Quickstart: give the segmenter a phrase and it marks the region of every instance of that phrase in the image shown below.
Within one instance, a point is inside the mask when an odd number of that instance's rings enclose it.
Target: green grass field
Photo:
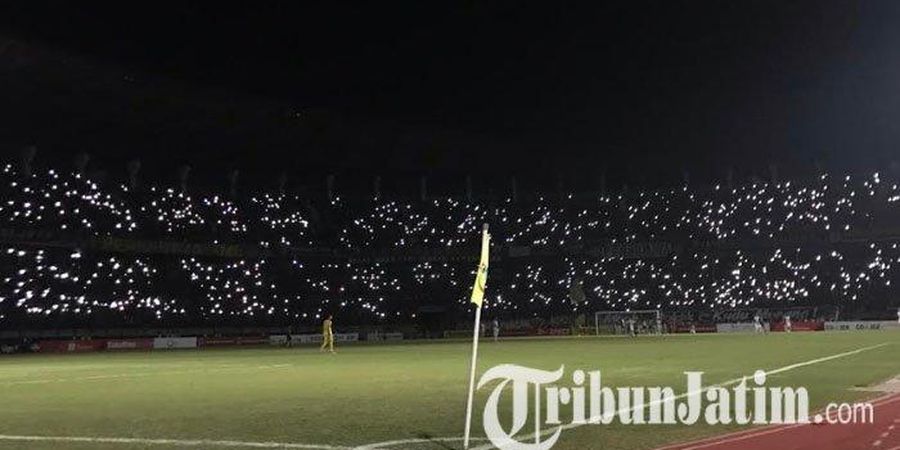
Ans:
[[[59,436],[189,440],[225,440],[345,446],[351,447],[386,441],[462,435],[468,372],[469,344],[460,342],[344,346],[337,355],[320,354],[316,348],[210,350],[106,353],[86,355],[25,355],[0,358],[0,435]],[[772,376],[768,384],[806,385],[814,408],[831,401],[849,401],[872,395],[849,388],[875,383],[900,373],[900,332],[868,332],[771,334],[609,338],[529,339],[482,343],[479,372],[499,363],[514,363],[542,369],[555,369],[565,363],[569,375],[573,369],[602,370],[605,385],[651,386],[656,385],[684,386],[682,370],[705,370],[708,384],[750,374],[757,369],[772,369],[881,343],[888,345],[847,357],[803,367]],[[555,449],[639,449],[727,431],[734,427],[589,425],[564,432]],[[2,449],[139,449],[224,448],[204,444],[191,447],[177,444],[24,441],[0,440]],[[436,443],[399,444],[382,448],[462,448],[459,441]],[[483,436],[480,413],[487,391],[476,395],[475,435]]]

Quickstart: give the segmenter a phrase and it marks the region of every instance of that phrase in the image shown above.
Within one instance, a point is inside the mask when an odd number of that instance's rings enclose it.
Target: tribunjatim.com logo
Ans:
[[[805,387],[766,386],[767,374],[760,370],[733,383],[704,386],[703,371],[684,371],[685,387],[678,395],[673,387],[604,387],[602,371],[574,370],[571,374],[571,386],[559,386],[565,375],[564,367],[549,371],[510,364],[496,366],[485,372],[478,382],[478,390],[497,381],[487,399],[483,414],[484,432],[493,445],[503,450],[547,450],[554,446],[564,430],[583,425],[604,425],[616,422],[626,425],[693,425],[699,422],[711,425],[746,425],[816,423],[873,423],[875,411],[870,403],[832,403],[810,419],[809,412],[809,393]],[[501,423],[501,401],[505,392],[511,395],[511,420],[506,428]],[[572,419],[566,425],[560,420],[561,412]],[[534,431],[525,428],[527,422],[534,424]]]

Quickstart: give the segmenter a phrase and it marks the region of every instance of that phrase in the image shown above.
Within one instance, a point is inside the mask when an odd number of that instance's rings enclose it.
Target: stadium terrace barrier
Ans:
[[[181,349],[198,348],[198,337],[164,337],[162,338],[153,338],[153,349]]]
[[[287,334],[288,327],[235,327],[187,327],[167,328],[159,327],[137,328],[75,328],[40,330],[0,330],[0,340],[18,340],[22,339],[45,340],[103,339],[123,340],[132,339],[137,339],[160,336],[211,336],[215,337],[226,336],[267,336],[273,334]]]
[[[355,333],[339,333],[334,335],[335,342],[353,342],[362,340],[375,342],[394,341],[400,341],[404,339],[404,334],[399,332],[393,332],[391,333],[369,333],[365,334]],[[317,344],[322,342],[322,336],[319,334],[304,334],[302,335],[291,335],[290,344]],[[284,346],[288,344],[288,335],[271,335],[266,340],[270,345],[277,346]]]
[[[399,341],[404,339],[404,334],[399,332],[385,333],[378,333],[374,332],[372,333],[368,333],[364,336],[366,341]]]
[[[462,339],[467,337],[470,339],[472,338],[473,332],[472,330],[444,330],[441,336],[445,339]],[[482,337],[487,336],[487,332],[481,334]]]
[[[106,348],[107,340],[84,339],[86,340],[47,340],[38,342],[36,348],[38,352],[56,353],[79,352],[93,352],[102,350]]]
[[[560,327],[534,327],[532,328],[501,328],[500,337],[515,337],[538,336],[560,336],[572,334],[572,328]],[[472,330],[445,330],[443,333],[443,338],[450,339],[460,339],[467,338],[471,339],[472,335]],[[493,332],[489,327],[480,335],[483,337],[493,337]],[[592,331],[594,327],[587,327]]]
[[[321,343],[323,342],[323,338],[321,334],[303,334],[301,335],[291,335],[290,338],[292,343],[306,344]],[[342,342],[353,342],[359,340],[359,333],[337,333],[333,334],[335,343]]]
[[[821,317],[835,317],[839,310],[839,308],[833,305],[821,305],[819,306],[793,306],[777,307],[755,308],[740,308],[736,309],[724,308],[719,308],[713,311],[711,319],[716,323],[751,323],[756,315],[762,318],[790,316],[794,322],[808,320],[816,320]]]
[[[754,323],[740,322],[742,323],[720,323],[716,324],[716,331],[719,333],[750,332],[755,332],[755,327]],[[763,323],[763,328],[765,331],[769,331],[770,327],[768,323]]]
[[[890,330],[888,329],[900,330],[900,322],[892,321],[833,321],[824,323],[824,330],[829,331],[854,331],[877,330]]]
[[[708,324],[701,325],[696,325],[693,330],[697,333],[714,333],[718,331],[716,325]],[[676,325],[669,328],[669,333],[689,333],[692,331],[690,325]]]
[[[257,345],[261,345],[269,343],[270,339],[264,336],[239,336],[235,337],[210,337],[200,338],[198,342],[198,346],[203,347],[228,346]]]
[[[106,341],[106,350],[148,350],[153,348],[154,343],[154,339],[150,338],[143,338],[141,339],[111,339]]]
[[[536,335],[535,330],[527,329],[504,329],[500,331],[500,336],[507,337],[515,337],[532,336]],[[488,330],[485,336],[492,336],[492,331]]]
[[[824,321],[792,321],[792,331],[824,331]],[[780,332],[785,331],[784,321],[773,322],[771,326],[771,331]]]
[[[568,335],[572,334],[572,328],[540,328],[536,330],[536,335],[543,336],[557,336]]]

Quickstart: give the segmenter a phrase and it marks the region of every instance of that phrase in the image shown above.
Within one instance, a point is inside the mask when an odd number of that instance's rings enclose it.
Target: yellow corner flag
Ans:
[[[490,236],[488,232],[487,224],[485,224],[483,230],[482,237],[481,256],[471,296],[471,302],[475,304],[480,308],[482,305],[487,281],[489,258],[489,248]]]
[[[475,312],[475,318],[473,332],[472,358],[470,368],[470,380],[468,394],[464,438],[464,449],[468,450],[471,427],[472,411],[473,406],[479,332],[482,306],[487,280],[487,276],[489,260],[489,250],[490,236],[488,232],[488,224],[484,224],[482,235],[482,243],[480,260],[471,296],[471,302],[477,305]]]

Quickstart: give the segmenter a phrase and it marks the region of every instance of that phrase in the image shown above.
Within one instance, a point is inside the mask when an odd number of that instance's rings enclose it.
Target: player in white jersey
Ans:
[[[493,322],[492,323],[492,328],[494,340],[496,342],[498,341],[500,330],[500,326],[499,322],[497,318],[494,318]]]
[[[756,333],[760,333],[764,331],[761,321],[761,318],[758,314],[754,316],[754,328]]]
[[[792,326],[791,319],[789,315],[785,315],[784,320],[784,331],[790,333],[792,330]]]

